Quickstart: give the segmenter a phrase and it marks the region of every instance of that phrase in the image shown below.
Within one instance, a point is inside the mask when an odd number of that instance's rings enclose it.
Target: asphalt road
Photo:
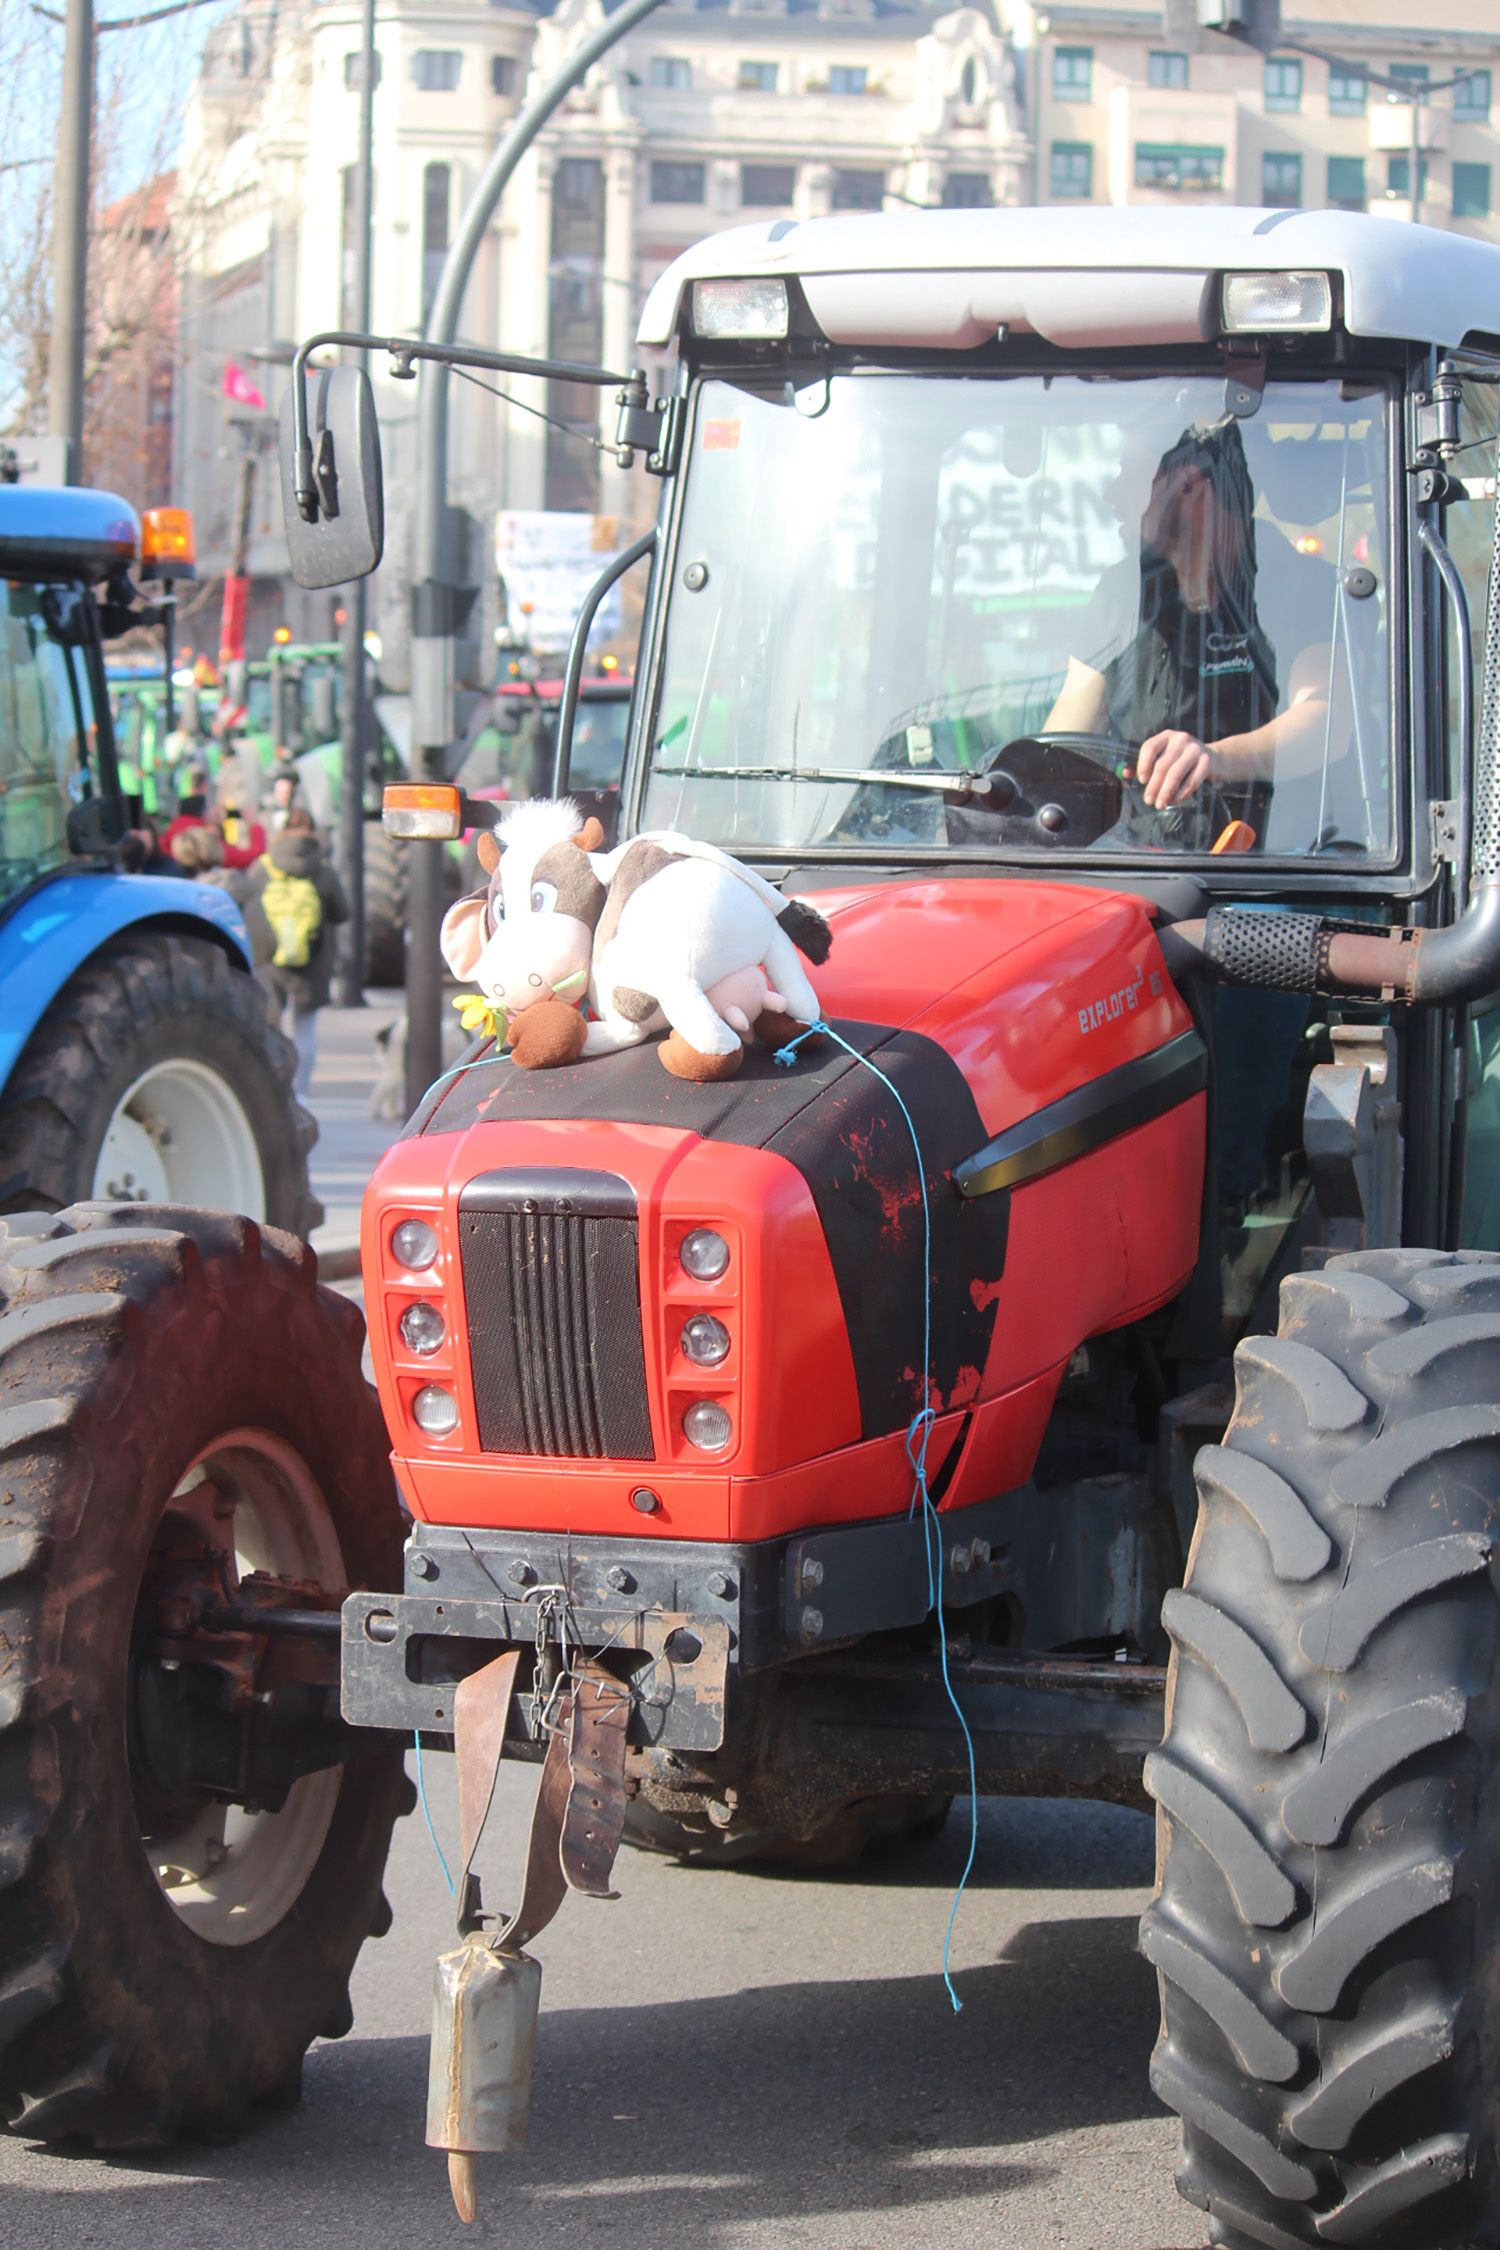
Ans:
[[[401,1824],[390,1874],[395,1927],[360,1958],[351,2036],[313,2048],[299,2111],[258,2115],[241,2143],[125,2160],[56,2155],[0,2138],[0,2243],[32,2250],[450,2250],[476,2240],[518,2250],[967,2250],[1198,2250],[1204,2231],[1170,2182],[1176,2130],[1147,2089],[1155,1984],[1134,1950],[1134,1930],[1152,1868],[1146,1817],[1104,1805],[1004,1802],[983,1807],[979,1866],[959,1916],[953,1959],[965,2009],[954,2018],[939,1975],[944,1919],[968,1839],[963,1807],[938,1841],[854,1877],[779,1877],[622,1854],[616,1903],[571,1898],[535,1948],[545,1967],[530,2146],[525,2158],[482,2161],[478,2225],[463,2230],[449,2207],[444,2161],[422,2143],[431,1959],[449,1942],[448,1898],[419,1814]],[[533,1773],[507,1766],[486,1855],[495,1900],[518,1865]],[[427,1761],[435,1820],[448,1840],[455,1820],[449,1760]]]

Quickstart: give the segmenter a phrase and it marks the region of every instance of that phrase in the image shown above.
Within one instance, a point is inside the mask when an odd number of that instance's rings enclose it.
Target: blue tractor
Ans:
[[[119,872],[115,849],[138,812],[121,786],[105,676],[105,642],[164,617],[131,580],[191,575],[190,527],[176,510],[140,518],[126,502],[98,490],[0,484],[0,1212],[59,1210],[81,1199],[221,1207],[305,1235],[322,1214],[309,1191],[308,1156],[317,1128],[293,1096],[294,1056],[253,976],[243,918],[229,893],[208,883]]]

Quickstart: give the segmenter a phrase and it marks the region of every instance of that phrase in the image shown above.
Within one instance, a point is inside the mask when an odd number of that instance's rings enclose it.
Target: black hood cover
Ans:
[[[558,1070],[530,1071],[488,1061],[436,1085],[411,1119],[407,1134],[461,1131],[479,1123],[568,1120],[674,1127],[709,1140],[768,1150],[789,1162],[805,1178],[820,1217],[842,1300],[857,1379],[864,1437],[904,1428],[920,1408],[924,1269],[923,1217],[910,1130],[886,1085],[832,1042],[804,1045],[789,1069],[753,1044],[734,1079],[704,1086],[676,1079],[660,1065],[655,1042]],[[973,1396],[988,1356],[1006,1244],[1009,1196],[960,1199],[949,1174],[988,1137],[966,1081],[947,1051],[923,1036],[891,1027],[839,1020],[837,1032],[891,1080],[912,1116],[925,1160],[931,1220],[932,1319],[931,1376],[938,1410]]]

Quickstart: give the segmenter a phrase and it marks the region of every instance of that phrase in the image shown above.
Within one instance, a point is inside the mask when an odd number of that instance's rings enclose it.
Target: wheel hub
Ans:
[[[131,1768],[143,1846],[170,1905],[207,1943],[246,1944],[278,1922],[294,1901],[323,1847],[339,1791],[339,1767],[353,1740],[338,1713],[339,1618],[344,1573],[325,1503],[302,1459],[268,1431],[236,1431],[195,1461],[170,1498],[142,1581],[132,1641]]]

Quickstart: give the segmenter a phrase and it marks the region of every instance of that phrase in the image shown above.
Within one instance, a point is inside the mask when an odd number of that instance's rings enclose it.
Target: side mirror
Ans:
[[[181,690],[178,708],[178,722],[181,729],[192,737],[201,733],[199,696],[197,685],[189,684]]]
[[[283,399],[280,414],[280,456],[284,522],[292,572],[297,584],[308,589],[328,588],[366,576],[378,566],[383,550],[384,527],[382,474],[378,422],[372,386],[364,369],[342,365],[333,368],[306,370],[306,399],[312,462],[313,520],[306,519],[296,496],[296,468],[292,390]]]
[[[318,744],[332,739],[339,731],[334,678],[331,673],[321,672],[311,681],[310,698],[310,722],[313,738]]]

